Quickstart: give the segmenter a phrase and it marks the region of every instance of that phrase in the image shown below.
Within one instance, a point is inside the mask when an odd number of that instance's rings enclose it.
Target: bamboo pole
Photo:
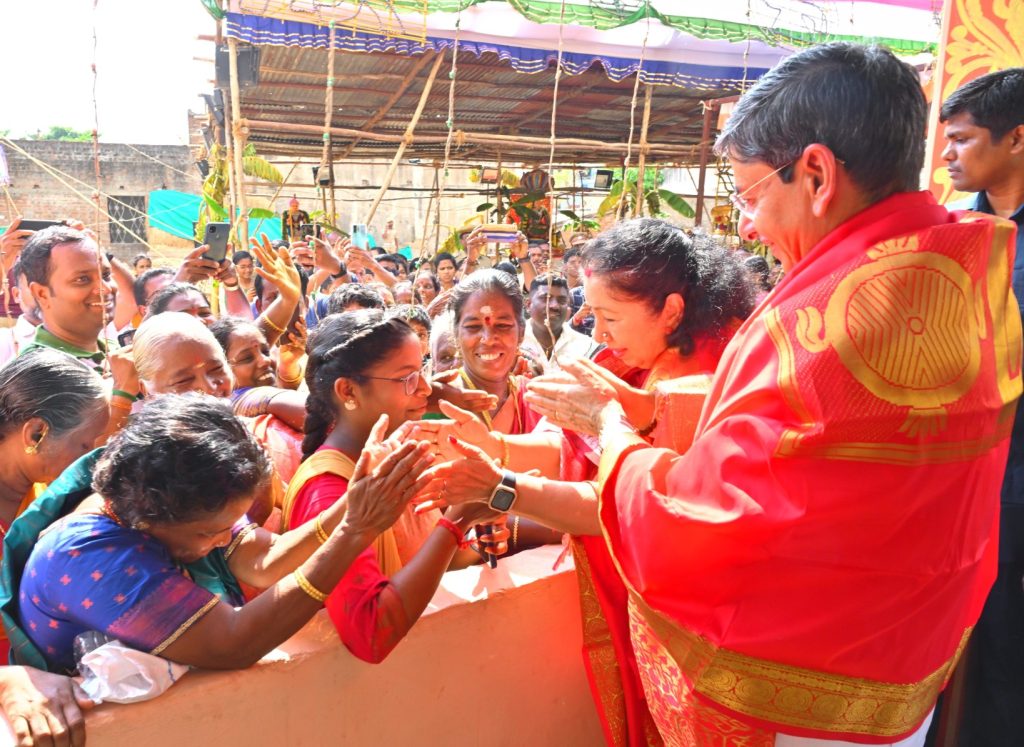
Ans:
[[[645,173],[647,150],[647,138],[651,112],[652,86],[645,83],[645,96],[642,122],[639,145],[637,185],[637,190],[633,213],[634,219],[642,214],[644,198]]]
[[[497,176],[495,202],[495,208],[498,221],[503,218],[502,209],[503,206],[501,189],[503,185],[502,172],[503,166],[501,149],[497,150]]]
[[[230,115],[229,108],[225,103],[224,112],[224,122],[223,126],[226,154],[225,158],[228,169],[228,188],[227,193],[229,221],[234,224],[237,206],[237,190],[243,187],[243,176],[235,172],[232,126],[234,119]],[[222,97],[226,103],[229,99],[229,90],[221,89]],[[204,237],[195,237],[200,241]],[[239,250],[245,249],[244,245]]]
[[[407,146],[413,142],[413,135],[415,128],[419,121],[428,98],[438,71],[445,55],[437,55],[436,59],[424,86],[418,105],[406,129],[403,137],[387,171],[378,193],[368,212],[364,222],[369,226],[381,201],[387,191]]]
[[[433,182],[430,193],[428,197],[428,201],[421,240],[419,255],[418,256],[422,258],[428,242],[428,235],[430,228],[430,223],[433,201],[439,185],[439,168],[435,166]]]
[[[248,212],[242,180],[244,175],[243,152],[245,145],[245,137],[241,126],[243,122],[240,112],[240,91],[237,52],[237,40],[232,37],[228,37],[232,119],[234,131],[233,146],[233,153],[236,173],[239,179],[236,195],[238,200],[239,218],[239,230],[240,242],[243,248],[248,248]]]
[[[320,173],[326,173],[329,180],[328,186],[330,190],[331,214],[331,223],[337,223],[333,173],[332,148],[330,129],[332,123],[333,113],[335,59],[336,53],[335,47],[336,29],[333,19],[329,25],[328,58],[328,66],[326,84],[324,129],[323,138],[323,151],[320,166]],[[327,190],[323,190],[323,214],[328,216],[327,203]]]
[[[497,145],[508,143],[526,150],[539,150],[546,151],[550,149],[550,138],[504,135],[489,133],[461,131],[460,138],[466,143]],[[317,135],[323,136],[323,126],[260,120],[242,120],[243,132],[255,130],[274,133],[287,133]],[[627,144],[572,138],[558,138],[559,145],[587,148],[597,151],[617,154],[626,152]],[[329,133],[334,136],[363,138],[381,142],[402,143],[405,139],[405,135],[394,135],[332,126]],[[662,153],[670,155],[692,154],[693,148],[688,145],[648,143],[648,153]],[[443,144],[447,138],[442,135],[422,135],[416,138],[416,142],[424,144]]]

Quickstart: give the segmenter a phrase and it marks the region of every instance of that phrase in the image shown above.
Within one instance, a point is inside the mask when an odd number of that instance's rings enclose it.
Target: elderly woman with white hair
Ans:
[[[198,391],[221,398],[228,398],[233,388],[233,378],[222,349],[207,326],[194,316],[181,312],[167,312],[146,319],[139,328],[133,340],[132,352],[143,396],[168,393],[183,393]]]
[[[156,395],[200,392],[228,400],[234,387],[234,380],[223,350],[209,328],[195,316],[181,312],[166,312],[146,319],[139,328],[134,338],[132,350],[143,399],[135,405],[137,409],[145,406],[145,399]],[[282,477],[273,458],[277,444],[264,442],[265,431],[256,427],[256,421],[243,416],[242,420],[272,458],[275,474],[259,491],[249,512],[249,517],[258,524],[276,528],[274,523],[266,524],[282,494]]]

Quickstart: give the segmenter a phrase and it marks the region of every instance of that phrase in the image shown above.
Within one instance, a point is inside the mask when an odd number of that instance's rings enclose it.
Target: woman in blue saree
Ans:
[[[381,443],[381,425],[357,465],[356,478],[344,499],[311,523],[279,536],[250,525],[244,514],[271,473],[266,455],[226,403],[204,395],[163,395],[151,401],[105,449],[82,458],[11,529],[3,568],[5,596],[0,598],[5,623],[10,625],[13,660],[53,671],[73,671],[73,639],[83,631],[101,631],[134,648],[199,668],[246,668],[298,630],[317,610],[351,563],[402,512],[428,462],[425,444],[394,447]],[[243,605],[238,582],[272,590]]]

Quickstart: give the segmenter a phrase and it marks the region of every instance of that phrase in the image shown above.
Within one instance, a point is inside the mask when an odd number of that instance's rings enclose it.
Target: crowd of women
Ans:
[[[233,315],[197,286],[137,263],[141,318],[130,344],[107,359],[130,358],[135,387],[111,391],[101,376],[66,353],[46,347],[28,350],[0,369],[0,527],[5,532],[1,612],[13,666],[2,667],[2,707],[23,744],[78,744],[84,737],[80,707],[87,705],[73,681],[76,636],[94,630],[150,654],[205,669],[247,667],[295,632],[324,606],[345,646],[365,661],[380,662],[422,614],[446,571],[561,539],[568,532],[588,584],[607,585],[612,568],[591,512],[598,445],[593,428],[559,421],[558,399],[569,391],[611,387],[651,442],[682,446],[694,424],[673,414],[698,411],[703,387],[731,333],[753,307],[759,288],[740,256],[657,220],[641,219],[617,225],[586,244],[572,268],[586,278],[586,297],[600,351],[592,361],[560,361],[564,372],[531,378],[539,367],[522,353],[529,285],[567,284],[529,260],[525,239],[512,248],[520,268],[475,269],[485,242],[471,233],[464,261],[443,253],[411,274],[392,258],[316,240],[290,247],[254,240],[253,252],[235,252],[233,274],[217,276],[245,292],[252,305]],[[548,527],[489,502],[463,502],[443,510],[430,500],[483,491],[489,475],[517,471],[517,491],[565,504],[566,518]],[[571,310],[550,303],[543,312],[548,329],[566,323]],[[279,298],[289,305],[287,326],[266,314]],[[609,634],[625,635],[610,597]],[[693,384],[680,393],[661,386],[682,377]],[[375,282],[389,259],[395,283]],[[71,233],[61,240],[91,242],[85,233]],[[46,231],[27,238],[30,243],[46,240]]]

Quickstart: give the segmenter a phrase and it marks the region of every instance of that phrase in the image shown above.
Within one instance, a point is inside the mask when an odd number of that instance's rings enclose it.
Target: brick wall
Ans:
[[[99,233],[103,245],[118,256],[127,259],[147,248],[138,242],[112,243],[109,222],[104,216],[96,226],[95,211],[91,198],[96,183],[92,142],[79,142],[16,140],[17,145],[48,166],[63,172],[61,178],[85,195],[84,199],[27,157],[9,148],[5,148],[12,184],[9,189],[14,202],[24,217],[42,219],[78,218]],[[201,180],[188,146],[169,146],[109,144],[100,143],[101,191],[111,196],[147,197],[152,190],[167,189],[196,193],[201,189]],[[11,217],[5,200],[0,206],[3,212],[0,225],[6,225]],[[167,233],[155,238],[147,228],[146,238],[150,243],[163,240]],[[107,199],[103,196],[100,206],[107,211]]]

